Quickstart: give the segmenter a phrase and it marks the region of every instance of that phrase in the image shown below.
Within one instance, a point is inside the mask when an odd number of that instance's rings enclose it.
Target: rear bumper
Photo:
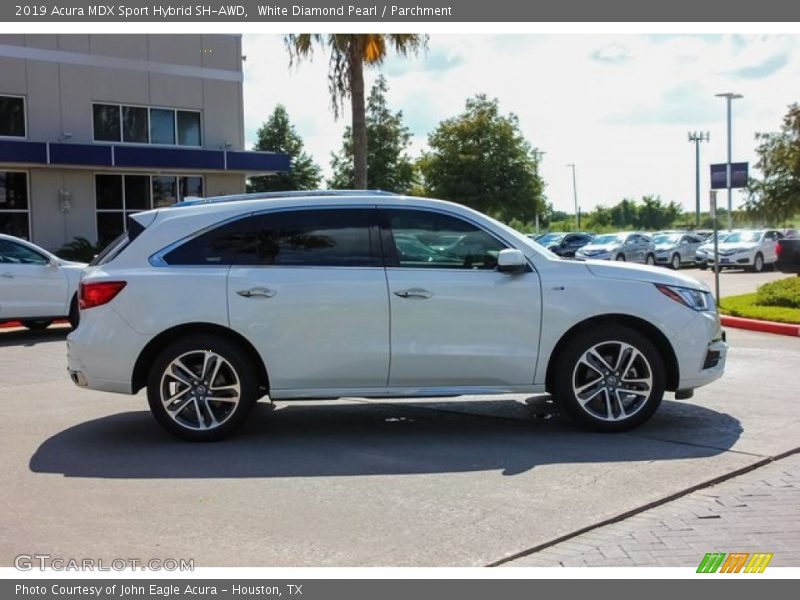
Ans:
[[[67,370],[73,382],[80,387],[95,390],[128,394],[132,393],[132,376],[133,366],[147,339],[133,330],[110,306],[101,306],[82,313],[80,326],[67,337]]]

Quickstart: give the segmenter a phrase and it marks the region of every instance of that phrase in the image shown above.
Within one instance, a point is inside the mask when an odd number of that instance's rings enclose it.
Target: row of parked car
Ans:
[[[666,230],[653,233],[628,231],[595,235],[587,232],[554,232],[531,237],[539,244],[560,257],[567,258],[637,262],[650,265],[664,265],[676,270],[684,266],[695,266],[706,269],[714,265],[714,233],[709,230],[686,231],[680,230]],[[796,230],[781,231],[774,229],[742,229],[718,232],[718,248],[720,268],[745,268],[757,272],[774,265],[778,258],[777,249],[777,240],[798,235]]]

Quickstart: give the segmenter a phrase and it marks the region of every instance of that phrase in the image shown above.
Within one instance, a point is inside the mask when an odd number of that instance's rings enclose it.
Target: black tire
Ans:
[[[222,337],[204,334],[198,334],[179,339],[162,350],[152,364],[148,377],[147,394],[151,412],[158,423],[172,434],[184,440],[204,442],[219,440],[231,434],[242,425],[258,398],[258,386],[255,368],[247,354],[236,344]],[[203,380],[197,367],[191,370],[198,377],[194,381],[211,389],[215,381],[228,385],[238,382],[239,390],[238,403],[227,409],[229,402],[220,402],[209,399],[213,404],[211,409],[208,400],[201,404],[199,400],[189,401],[189,395],[182,396],[176,403],[187,401],[180,410],[176,410],[174,419],[168,412],[162,399],[162,391],[167,393],[171,385],[180,386],[193,395],[198,389],[177,382],[170,365],[179,357],[191,369],[193,357],[208,350],[224,360],[222,368],[214,381]],[[199,424],[201,413],[206,425],[210,417],[217,418],[219,424],[204,428],[192,427],[192,418]],[[194,415],[190,409],[195,409]]]
[[[671,268],[676,271],[680,269],[681,263],[680,255],[676,253],[671,257],[670,266]]]
[[[80,315],[77,297],[75,294],[72,299],[70,305],[68,317],[68,320],[72,329],[77,329],[80,319]]]
[[[757,273],[761,273],[764,269],[764,261],[762,253],[757,253],[754,259],[753,265],[751,268],[752,272]]]
[[[647,255],[646,260],[646,264],[651,266],[655,266],[656,262],[655,256],[651,253]]]
[[[52,319],[32,319],[30,320],[22,320],[21,322],[23,326],[30,330],[35,331],[40,331],[45,329],[51,325],[53,321]]]
[[[625,262],[626,260],[625,255],[621,253],[615,257],[615,261]]]
[[[633,329],[620,325],[606,325],[582,332],[571,338],[553,359],[557,365],[552,384],[554,399],[575,422],[585,428],[600,432],[610,432],[627,431],[640,425],[652,416],[662,401],[666,381],[664,361],[656,346],[644,335]],[[593,347],[612,364],[618,360],[619,354],[614,357],[613,350],[617,345],[622,352],[630,352],[619,343],[626,344],[634,348],[639,354],[627,371],[602,371],[587,368],[580,360]],[[620,378],[649,379],[651,383],[646,391],[644,384],[634,384],[639,387],[636,394],[629,393],[612,407],[611,413],[607,410],[611,403],[604,401],[610,394],[602,389],[616,376]],[[582,405],[575,392],[586,381],[582,379],[584,372],[592,373],[591,383],[595,381],[594,376],[599,374],[598,384],[584,392],[590,399]],[[631,411],[630,416],[624,417],[620,405]],[[625,354],[622,361],[623,366],[631,355]],[[600,392],[593,396],[596,389]]]
[[[700,269],[704,271],[708,270],[709,266],[708,267],[707,263],[701,263],[699,266]]]

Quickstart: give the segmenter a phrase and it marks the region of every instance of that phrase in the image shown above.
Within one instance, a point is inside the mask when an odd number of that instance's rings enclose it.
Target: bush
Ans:
[[[55,252],[57,256],[65,260],[90,263],[95,255],[99,254],[105,246],[105,244],[94,244],[85,238],[81,237],[77,237]]]
[[[770,306],[792,308],[800,308],[800,276],[786,278],[765,284],[758,287],[756,295],[756,304],[762,306]]]
[[[796,324],[800,324],[800,309],[771,306],[761,306],[756,303],[757,293],[751,293],[735,296],[723,297],[720,302],[720,312],[724,314],[739,317],[770,321]]]

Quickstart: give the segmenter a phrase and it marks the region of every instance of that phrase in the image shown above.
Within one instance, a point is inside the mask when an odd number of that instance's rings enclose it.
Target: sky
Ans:
[[[412,157],[427,148],[427,138],[441,120],[461,114],[466,99],[480,93],[499,99],[501,111],[518,115],[522,132],[533,146],[543,151],[540,173],[545,182],[547,199],[557,210],[574,211],[572,175],[566,164],[575,163],[578,203],[583,211],[652,193],[695,210],[695,147],[687,139],[688,131],[710,132],[710,142],[701,143],[701,204],[708,210],[709,164],[726,162],[726,102],[716,93],[733,92],[745,96],[733,102],[732,161],[756,163],[756,132],[778,131],[789,104],[800,101],[800,35],[519,35],[431,34],[427,52],[411,58],[389,57],[382,66],[366,70],[368,87],[381,72],[388,79],[390,108],[401,112],[413,135]],[[331,153],[340,149],[343,130],[349,122],[349,104],[338,121],[333,117],[327,85],[328,56],[318,48],[312,60],[290,67],[282,35],[247,35],[243,36],[245,134],[249,148],[256,139],[256,131],[278,103],[284,104],[307,150],[329,175]],[[743,196],[734,192],[734,206],[743,202]]]

